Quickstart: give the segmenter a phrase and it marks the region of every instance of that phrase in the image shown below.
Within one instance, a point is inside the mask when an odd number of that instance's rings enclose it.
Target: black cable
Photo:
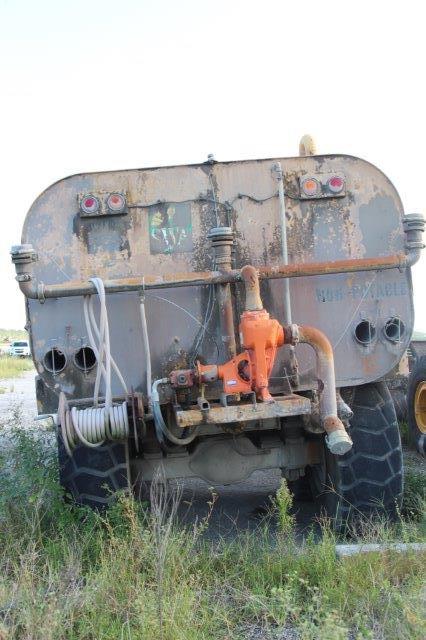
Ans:
[[[261,199],[255,197],[248,194],[240,193],[229,203],[232,208],[233,203],[239,199],[244,199],[242,198],[248,199],[258,204],[262,204],[265,202],[278,197],[278,192],[277,192],[269,196]],[[299,200],[301,199],[299,195],[292,194],[285,190],[284,193],[285,196],[291,199]]]
[[[214,198],[210,198],[206,196],[200,196],[196,198],[187,199],[179,201],[171,200],[172,201],[160,200],[150,203],[141,203],[129,204],[127,208],[150,208],[155,206],[164,205],[183,204],[197,202],[204,203],[202,202],[210,203],[223,208],[228,214],[232,211],[235,211],[233,204],[240,199],[248,199],[258,204],[262,204],[265,202],[278,197],[278,192],[264,198],[257,198],[249,194],[240,193],[230,202],[227,201],[221,202]],[[286,190],[284,192],[285,197],[296,200],[301,200],[300,195],[292,193]]]
[[[200,196],[201,197],[177,201],[173,200],[169,201],[163,200],[158,200],[154,202],[145,204],[141,203],[129,204],[127,208],[150,208],[155,206],[164,205],[182,204],[196,202],[205,202],[214,204],[222,207],[226,210],[229,210],[230,204],[227,202],[223,203],[216,200],[208,197]]]

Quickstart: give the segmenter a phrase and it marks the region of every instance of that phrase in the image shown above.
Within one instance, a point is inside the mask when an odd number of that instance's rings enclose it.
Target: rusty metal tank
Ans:
[[[28,212],[22,235],[22,244],[31,243],[38,257],[32,268],[38,282],[55,284],[86,280],[95,275],[109,279],[213,270],[213,255],[208,236],[211,227],[230,226],[234,232],[233,267],[277,265],[281,263],[281,229],[274,167],[279,160],[284,170],[289,263],[296,264],[363,258],[379,258],[405,253],[406,238],[401,200],[391,182],[375,166],[351,156],[323,156],[217,163],[75,175],[56,183],[40,195]],[[293,320],[313,324],[325,332],[334,347],[337,385],[362,384],[380,378],[397,364],[409,343],[414,319],[410,269],[397,269],[293,278],[289,281]],[[197,354],[207,361],[219,361],[225,357],[216,310],[209,311],[209,286],[147,291],[147,321],[150,329],[153,372],[158,377],[178,367],[190,366],[198,343]],[[57,385],[74,396],[88,396],[94,372],[83,372],[74,358],[81,347],[88,344],[80,298],[28,301],[29,327],[37,370],[49,387]],[[134,292],[111,296],[109,311],[114,356],[134,389],[144,390],[144,356],[141,342],[138,293]],[[264,304],[277,319],[283,319],[283,280],[262,281]],[[313,384],[314,369],[309,347],[297,347],[301,386],[308,388]],[[321,197],[305,196],[299,184],[308,176],[321,182]],[[54,347],[64,355],[57,374],[53,377],[45,355]],[[122,194],[127,202],[123,211],[111,211],[106,200],[113,193]],[[344,191],[335,195],[323,188],[334,175],[344,178]],[[85,213],[80,205],[86,195],[92,195],[100,202],[98,211]],[[283,375],[286,363],[284,353],[275,366],[277,375]],[[200,339],[200,325],[205,324],[206,316],[209,323]]]

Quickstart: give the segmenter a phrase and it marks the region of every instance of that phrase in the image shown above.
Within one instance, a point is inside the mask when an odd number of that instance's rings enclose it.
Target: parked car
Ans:
[[[30,357],[31,353],[29,343],[26,339],[12,342],[9,348],[9,355],[19,357]]]

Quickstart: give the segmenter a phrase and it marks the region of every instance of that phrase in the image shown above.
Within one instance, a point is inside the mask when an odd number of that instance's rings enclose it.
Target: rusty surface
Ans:
[[[397,254],[384,257],[370,258],[362,258],[342,260],[333,260],[325,262],[309,263],[303,263],[287,265],[279,265],[275,267],[259,267],[259,279],[287,278],[344,273],[352,273],[360,271],[383,270],[397,268],[404,268],[407,264],[407,259],[404,253]]]
[[[219,315],[221,330],[221,335],[226,355],[229,359],[235,357],[237,349],[236,345],[233,300],[230,283],[216,285],[215,290]],[[214,261],[215,267],[226,273],[232,271],[232,256],[233,236],[232,229],[229,227],[210,229],[209,236],[214,254]]]
[[[323,425],[325,430],[327,434],[330,434],[336,431],[340,431],[345,430],[343,423],[340,420],[337,416],[328,416],[324,421]]]
[[[313,347],[315,351],[317,365],[316,369],[319,386],[319,412],[322,424],[327,433],[340,429],[345,430],[343,425],[338,417],[337,410],[336,384],[333,349],[326,335],[315,327],[303,325],[298,327],[298,332],[299,340]]]
[[[33,244],[39,260],[31,265],[33,281],[20,283],[23,291],[34,298],[47,296],[44,304],[28,299],[28,318],[36,368],[52,392],[62,388],[70,398],[90,396],[95,375],[83,373],[74,366],[75,351],[87,341],[80,296],[94,291],[87,278],[98,275],[110,286],[108,300],[113,355],[134,390],[144,390],[145,373],[143,344],[141,339],[138,290],[145,288],[147,321],[150,334],[153,375],[158,378],[177,368],[192,368],[196,359],[217,364],[229,360],[226,343],[221,338],[219,305],[209,305],[211,284],[230,284],[234,317],[239,317],[244,307],[240,269],[247,263],[259,270],[261,296],[266,310],[282,324],[284,319],[282,278],[289,278],[293,321],[298,324],[313,324],[326,334],[333,345],[338,386],[346,386],[374,381],[395,366],[407,346],[413,325],[413,310],[410,274],[404,253],[406,238],[402,224],[403,210],[399,196],[390,181],[373,165],[351,156],[333,155],[270,159],[82,174],[57,182],[40,195],[29,210],[20,242]],[[302,176],[327,175],[334,173],[345,175],[345,197],[300,200],[299,186]],[[103,201],[112,192],[126,194],[128,212],[118,216],[103,215],[86,219],[79,213],[79,198],[86,193],[98,194]],[[232,269],[229,274],[217,269],[208,237],[210,229],[220,226],[231,227],[235,241],[232,250]],[[271,168],[280,161],[284,179],[289,266],[281,268],[281,223],[276,177]],[[314,354],[307,344],[295,347],[299,368],[300,389],[316,388],[317,379]],[[278,352],[272,378],[271,394],[280,394],[291,370],[288,346]],[[67,357],[67,365],[61,373],[53,377],[43,366],[44,355],[55,345]],[[390,343],[384,336],[382,328],[389,317],[400,316],[407,330],[400,343]],[[366,347],[354,340],[355,326],[365,318],[376,325],[376,340]]]
[[[321,358],[323,358],[327,361],[333,362],[333,351],[332,346],[326,335],[315,327],[306,325],[298,326],[298,335],[299,341],[309,344],[315,348],[319,354]]]
[[[245,311],[254,311],[263,309],[263,304],[260,295],[259,275],[256,269],[250,265],[245,265],[241,271],[241,277],[244,283],[245,293]]]
[[[275,402],[271,403],[240,403],[226,407],[218,406],[211,406],[209,411],[206,413],[198,409],[193,409],[176,412],[176,419],[178,426],[182,428],[191,427],[203,424],[216,424],[220,425],[232,422],[247,422],[257,420],[263,420],[281,417],[310,414],[310,399],[294,394],[281,398],[275,398]]]
[[[258,276],[260,280],[306,277],[310,276],[385,270],[390,269],[400,269],[407,265],[407,258],[403,253],[384,258],[344,260],[319,263],[312,263],[292,265],[279,265],[275,267],[259,267]],[[234,283],[242,281],[242,270],[233,270],[226,272],[202,272],[167,274],[163,276],[149,274],[142,277],[120,278],[112,280],[104,280],[105,290],[110,293],[114,293],[167,288]],[[35,283],[34,279],[27,282],[20,282],[20,288],[27,297],[35,299],[42,297],[47,298],[72,297],[96,293],[94,285],[88,281],[72,281],[56,284]]]

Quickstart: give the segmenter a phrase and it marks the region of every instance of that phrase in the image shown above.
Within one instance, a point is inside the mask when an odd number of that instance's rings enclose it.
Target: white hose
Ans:
[[[103,361],[105,355],[105,360],[114,371],[121,384],[126,395],[129,393],[123,377],[117,365],[110,352],[109,328],[107,312],[105,291],[103,283],[100,278],[91,278],[97,290],[99,296],[101,309],[100,312],[100,326],[98,327],[95,317],[93,303],[93,296],[89,295],[84,297],[84,316],[90,345],[94,352],[98,363],[97,380],[99,376],[99,381],[97,385],[95,383],[94,401],[96,405],[99,394],[99,385],[102,376],[110,393],[111,387],[111,370],[107,371]],[[106,387],[105,398],[107,404],[107,389]],[[105,348],[107,352],[104,354]]]
[[[65,407],[64,401],[60,402],[61,426],[64,444],[69,456],[78,443],[94,448],[101,446],[107,440],[119,440],[125,438],[129,435],[129,426],[126,401],[118,405],[114,405],[112,401],[111,372],[114,371],[127,396],[128,390],[123,377],[111,354],[109,328],[105,290],[103,282],[100,278],[95,277],[91,279],[97,291],[100,303],[100,314],[99,327],[96,321],[93,305],[93,295],[84,296],[84,315],[89,342],[97,360],[97,367],[92,408],[78,409],[74,407],[70,410]],[[103,406],[99,406],[99,394],[102,380],[105,388],[105,401]]]
[[[129,426],[127,412],[127,402],[121,403],[123,404],[110,406],[109,410],[105,407],[90,407],[78,410],[75,406],[71,410],[71,420],[73,429],[68,437],[68,441],[74,448],[79,441],[86,446],[94,448],[99,446],[107,440],[116,440],[121,439],[127,436],[129,432]]]

